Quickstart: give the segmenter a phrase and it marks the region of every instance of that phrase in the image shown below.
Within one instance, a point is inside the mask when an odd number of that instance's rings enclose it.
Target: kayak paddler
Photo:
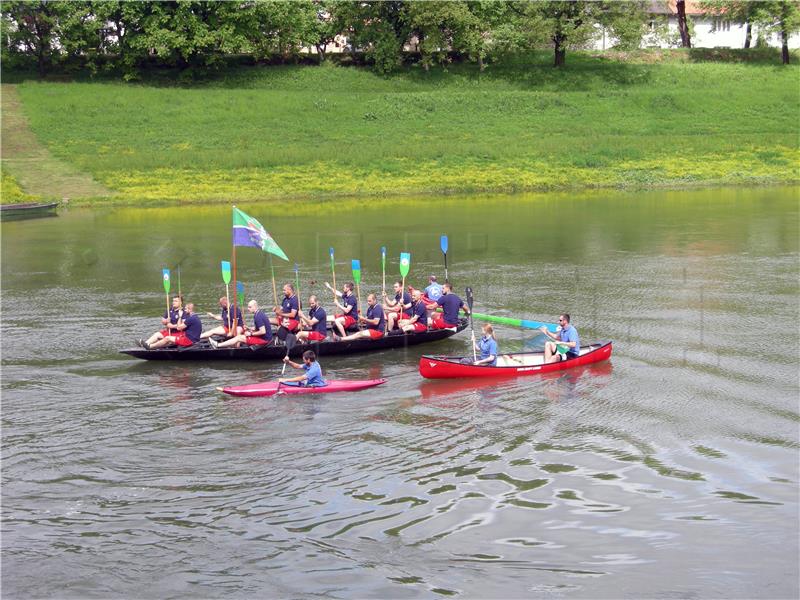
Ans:
[[[544,327],[539,329],[553,341],[546,341],[544,351],[544,360],[545,364],[557,362],[579,357],[580,351],[580,340],[577,330],[570,323],[570,314],[564,313],[559,316],[558,322],[561,329],[556,333],[551,333]],[[566,347],[566,352],[562,351]]]
[[[287,355],[282,361],[296,369],[302,369],[306,372],[299,376],[291,378],[280,378],[279,381],[282,385],[312,387],[324,387],[328,383],[323,379],[320,365],[316,360],[316,356],[313,351],[307,350],[302,354],[303,364],[296,363],[290,360]]]

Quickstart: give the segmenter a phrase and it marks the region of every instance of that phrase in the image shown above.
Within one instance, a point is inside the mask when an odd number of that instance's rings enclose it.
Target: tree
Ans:
[[[350,24],[349,36],[352,40],[352,49],[354,53],[357,48],[363,49],[367,57],[377,72],[382,73],[390,72],[400,65],[403,46],[410,37],[410,29],[406,2],[394,0],[384,2],[371,0],[362,2],[355,1],[348,4],[347,19]]]
[[[433,62],[444,64],[448,59],[448,51],[452,50],[463,53],[471,59],[477,61],[482,71],[484,59],[487,53],[487,33],[490,25],[483,19],[483,2],[471,2],[457,1],[410,2],[408,6],[408,21],[419,42],[422,63],[426,71]]]
[[[681,39],[681,46],[687,48],[691,48],[691,40],[685,9],[685,0],[677,0],[676,5],[678,23],[678,27]]]
[[[36,2],[26,1],[2,1],[2,16],[4,40],[4,51],[9,55],[29,56],[33,58],[40,76],[43,77],[54,64],[60,60],[61,25],[69,9],[69,3],[46,0],[40,0]]]

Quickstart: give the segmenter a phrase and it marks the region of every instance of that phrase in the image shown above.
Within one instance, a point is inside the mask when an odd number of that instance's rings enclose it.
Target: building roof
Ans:
[[[656,14],[677,15],[677,0],[651,0],[649,10],[650,14]],[[685,1],[685,11],[687,15],[694,16],[703,15],[708,12],[701,7],[699,2],[695,2],[688,0]]]

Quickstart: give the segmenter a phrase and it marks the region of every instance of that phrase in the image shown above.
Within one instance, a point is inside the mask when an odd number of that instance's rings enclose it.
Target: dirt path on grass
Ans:
[[[13,176],[24,192],[45,198],[66,199],[111,196],[112,192],[89,175],[76,169],[71,165],[52,156],[46,148],[41,145],[32,131],[22,110],[21,102],[15,85],[4,84],[0,85],[0,110],[2,115],[0,136],[0,157],[3,172]]]

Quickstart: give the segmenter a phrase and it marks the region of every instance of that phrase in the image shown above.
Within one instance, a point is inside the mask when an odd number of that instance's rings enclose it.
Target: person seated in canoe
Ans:
[[[402,281],[396,281],[393,286],[395,294],[393,300],[389,300],[387,295],[384,292],[383,303],[383,308],[386,314],[387,326],[386,331],[391,331],[398,327],[400,320],[411,318],[412,298],[411,293],[403,291],[403,285]]]
[[[557,333],[551,333],[545,327],[541,327],[540,331],[553,340],[545,342],[544,355],[544,360],[545,364],[576,358],[580,355],[580,340],[577,330],[570,323],[570,315],[566,313],[560,315],[558,322],[561,328]]]
[[[465,358],[461,360],[462,364],[482,365],[497,366],[497,362],[498,348],[492,325],[487,323],[483,325],[482,329],[483,335],[480,339],[474,342],[475,351],[479,354],[477,360],[473,360],[473,358]]]
[[[280,378],[279,381],[282,385],[312,387],[324,387],[328,383],[323,379],[320,365],[316,360],[316,356],[313,351],[307,350],[302,354],[303,364],[296,363],[290,360],[288,356],[283,359],[284,362],[296,369],[302,369],[306,372],[299,376],[291,378]]]
[[[214,335],[228,337],[232,337],[242,333],[244,323],[240,307],[237,306],[234,314],[229,315],[229,302],[227,297],[221,297],[218,302],[221,309],[220,317],[209,312],[208,311],[207,315],[223,324],[210,330],[203,332],[199,339],[207,339]],[[236,326],[235,331],[231,331],[235,320]]]
[[[153,350],[170,346],[177,346],[186,347],[191,346],[201,339],[202,324],[198,315],[194,314],[194,303],[189,303],[185,306],[182,320],[178,324],[175,332],[151,344],[144,343],[145,350]]]
[[[412,312],[411,317],[400,321],[399,326],[402,331],[408,333],[414,332],[419,333],[427,331],[428,327],[428,315],[426,305],[423,299],[423,293],[419,290],[414,290],[412,295],[413,301]]]
[[[326,312],[320,304],[316,295],[309,296],[309,306],[308,317],[300,313],[301,326],[308,329],[300,330],[296,335],[298,343],[317,342],[324,341],[327,336],[327,317]]]
[[[272,328],[269,319],[262,309],[259,308],[258,304],[255,300],[251,300],[246,307],[253,316],[254,325],[252,329],[244,325],[244,332],[223,342],[218,342],[212,338],[209,338],[209,344],[214,348],[239,347],[242,343],[249,346],[260,345],[265,345],[272,342]]]
[[[465,314],[469,315],[469,309],[459,297],[453,293],[451,284],[445,283],[442,287],[442,295],[437,302],[437,306],[442,308],[444,312],[434,312],[431,318],[431,326],[435,329],[444,329],[457,327],[459,322],[459,309],[463,309]]]
[[[342,292],[338,292],[331,287],[329,283],[325,282],[326,287],[335,293],[334,294],[342,299],[342,304],[337,300],[334,301],[337,308],[341,310],[342,314],[336,315],[333,322],[333,326],[339,331],[341,337],[346,336],[346,329],[356,324],[358,315],[358,301],[353,293],[354,285],[352,282],[345,283],[342,288]]]
[[[368,308],[365,316],[359,316],[359,322],[364,324],[365,328],[350,335],[341,337],[333,334],[333,341],[347,341],[361,338],[378,339],[384,336],[385,319],[383,308],[377,301],[377,295],[370,293],[367,298]]]
[[[274,314],[276,315],[269,320],[274,326],[283,327],[290,332],[294,333],[298,331],[300,327],[300,321],[299,316],[300,312],[299,301],[295,293],[294,284],[288,283],[283,286],[284,297],[280,307],[274,307]]]
[[[165,311],[164,315],[161,320],[164,329],[157,332],[148,338],[146,342],[142,338],[137,343],[142,347],[146,347],[164,338],[177,332],[177,325],[182,319],[184,312],[182,304],[182,296],[176,295],[172,301],[172,305],[169,311]]]
[[[436,275],[431,274],[429,278],[429,285],[424,290],[423,301],[427,304],[436,303],[442,294],[442,286],[438,284]]]

